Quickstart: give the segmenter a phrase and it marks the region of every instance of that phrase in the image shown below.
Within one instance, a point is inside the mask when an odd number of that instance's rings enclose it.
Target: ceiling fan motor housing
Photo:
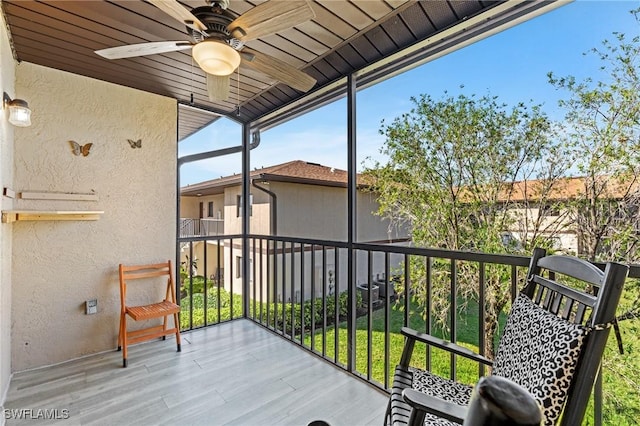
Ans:
[[[187,31],[196,43],[209,39],[215,39],[226,43],[236,50],[240,50],[244,45],[244,43],[232,37],[227,29],[228,26],[236,17],[219,3],[226,3],[228,6],[228,1],[222,2],[213,2],[212,6],[204,6],[193,9],[191,13],[201,21],[207,28],[206,33],[206,37],[200,32],[196,31],[187,26]]]

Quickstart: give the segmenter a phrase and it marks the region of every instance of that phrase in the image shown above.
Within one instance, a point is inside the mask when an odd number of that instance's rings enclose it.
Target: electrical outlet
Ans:
[[[90,299],[92,300],[88,300],[85,302],[86,308],[86,313],[87,315],[96,314],[97,312],[97,299]]]

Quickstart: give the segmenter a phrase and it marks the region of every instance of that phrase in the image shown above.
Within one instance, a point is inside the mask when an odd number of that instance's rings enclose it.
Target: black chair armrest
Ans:
[[[422,393],[413,389],[406,388],[402,393],[404,400],[415,410],[421,411],[425,413],[429,413],[456,423],[462,424],[467,414],[468,407],[459,405],[445,400]],[[423,416],[419,416],[422,417],[422,422],[424,422]]]
[[[422,333],[407,327],[403,327],[400,332],[408,338],[437,347],[464,357],[487,365],[492,366],[493,361],[466,348],[456,344],[433,336],[425,333]]]

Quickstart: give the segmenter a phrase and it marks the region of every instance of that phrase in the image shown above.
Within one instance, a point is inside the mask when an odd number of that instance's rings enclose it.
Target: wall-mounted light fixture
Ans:
[[[21,99],[13,99],[13,101],[5,91],[3,94],[3,108],[9,108],[9,122],[15,126],[22,127],[27,127],[31,125],[30,114],[31,116],[31,111],[28,106],[27,102]]]

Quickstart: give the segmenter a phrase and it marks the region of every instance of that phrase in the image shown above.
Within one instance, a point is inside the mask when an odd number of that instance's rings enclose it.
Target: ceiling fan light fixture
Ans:
[[[240,55],[237,51],[227,44],[218,40],[205,40],[193,46],[192,53],[193,57],[203,71],[209,74],[220,76],[226,76],[232,74],[239,65],[241,60]]]

